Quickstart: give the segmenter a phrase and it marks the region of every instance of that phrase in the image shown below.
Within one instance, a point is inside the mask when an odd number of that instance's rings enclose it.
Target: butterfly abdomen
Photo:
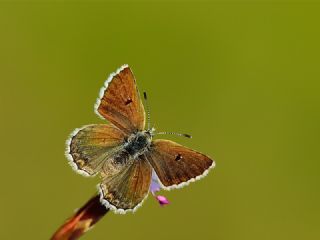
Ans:
[[[123,151],[120,152],[114,156],[114,163],[119,164],[126,164],[130,161],[130,157],[128,153],[129,152]]]

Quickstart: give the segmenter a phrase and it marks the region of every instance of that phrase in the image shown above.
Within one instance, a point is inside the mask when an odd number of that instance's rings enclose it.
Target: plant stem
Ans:
[[[92,227],[95,224],[109,211],[105,206],[101,205],[99,198],[101,196],[97,195],[93,197],[81,208],[69,219],[57,230],[51,238],[51,240],[76,240]]]

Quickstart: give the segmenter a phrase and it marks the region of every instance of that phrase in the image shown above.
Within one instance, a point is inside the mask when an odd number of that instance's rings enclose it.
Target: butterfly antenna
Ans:
[[[147,99],[147,95],[146,92],[143,92],[144,99],[145,101],[147,116],[147,129],[150,129],[151,121],[150,114],[150,110]]]
[[[173,132],[157,132],[159,133],[155,133],[155,135],[174,135],[190,138],[192,138],[192,136],[188,134],[185,134]]]

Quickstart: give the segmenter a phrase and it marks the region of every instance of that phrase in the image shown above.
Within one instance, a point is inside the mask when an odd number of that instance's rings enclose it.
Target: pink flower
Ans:
[[[163,196],[158,195],[157,197],[156,195],[156,198],[161,206],[163,206],[169,204],[170,202]]]
[[[154,171],[153,169],[152,174],[152,179],[150,187],[150,190],[152,194],[156,199],[161,206],[164,206],[170,203],[166,198],[166,197],[158,195],[157,197],[156,192],[160,191],[161,187],[159,183],[159,181],[158,177]]]

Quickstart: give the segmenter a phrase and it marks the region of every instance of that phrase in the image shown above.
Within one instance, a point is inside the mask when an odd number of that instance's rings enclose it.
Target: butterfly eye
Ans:
[[[175,159],[176,161],[180,161],[182,159],[182,155],[180,154],[178,154]]]
[[[125,105],[127,105],[133,102],[131,98],[128,98],[125,103]]]

